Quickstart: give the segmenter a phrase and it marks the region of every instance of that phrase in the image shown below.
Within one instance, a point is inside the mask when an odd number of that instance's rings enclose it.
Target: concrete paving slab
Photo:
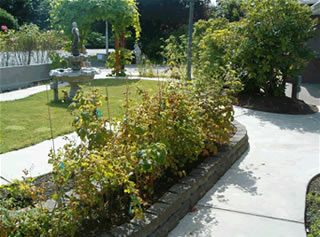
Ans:
[[[48,84],[44,85],[36,86],[32,87],[18,90],[2,93],[0,93],[0,102],[6,101],[10,101],[22,99],[38,93],[41,92],[48,90],[50,90],[50,85]],[[62,87],[68,85],[68,83],[59,83],[59,87]]]
[[[235,107],[235,116],[238,121],[246,126],[250,145],[249,149],[199,202],[198,206],[206,207],[211,210],[205,212],[196,218],[190,214],[181,220],[180,224],[168,236],[187,236],[191,233],[195,236],[260,236],[284,236],[306,236],[303,224],[296,225],[304,222],[305,194],[308,182],[314,175],[320,172],[320,113],[309,115],[287,115],[261,112]],[[283,223],[269,219],[284,219]],[[242,215],[238,213],[250,213],[250,217]],[[186,226],[192,228],[186,232]],[[206,222],[207,218],[211,221]]]
[[[320,84],[302,83],[301,90],[298,95],[298,98],[305,101],[307,103],[317,105],[319,106],[320,104]],[[286,86],[286,96],[291,97],[292,85],[293,84],[287,83]]]
[[[248,214],[216,209],[197,205],[195,212],[191,212],[184,217],[176,228],[169,233],[168,237],[184,237],[188,236],[205,237],[300,237],[305,236],[304,224],[300,223],[291,222]]]
[[[41,175],[52,171],[52,166],[48,163],[49,157],[49,153],[53,146],[51,140],[47,140],[41,143],[22,149],[6,153],[0,155],[0,175],[10,181],[17,179],[21,180],[21,177],[24,176],[23,170],[28,170],[28,177],[33,177]],[[66,144],[64,137],[68,137],[69,139],[77,143],[81,141],[80,140],[75,133],[73,133],[68,135],[55,138],[54,142],[56,150]],[[0,178],[0,185],[7,184],[7,182]]]

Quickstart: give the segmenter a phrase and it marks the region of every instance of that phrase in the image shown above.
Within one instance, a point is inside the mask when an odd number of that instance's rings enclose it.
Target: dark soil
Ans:
[[[275,97],[257,96],[239,95],[238,98],[238,102],[236,105],[246,108],[261,111],[274,113],[289,114],[301,114],[299,115],[307,114],[311,114],[319,112],[317,106],[313,105],[306,104],[303,100],[293,100],[288,97]]]
[[[319,193],[320,195],[320,175],[317,176],[317,177],[312,180],[308,187],[308,192]]]

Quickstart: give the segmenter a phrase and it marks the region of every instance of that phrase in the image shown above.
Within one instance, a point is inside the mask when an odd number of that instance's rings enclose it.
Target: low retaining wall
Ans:
[[[146,211],[143,220],[134,219],[127,223],[115,228],[110,232],[100,234],[99,237],[116,237],[135,236],[144,237],[148,236],[153,237],[158,237],[167,236],[170,230],[171,230],[178,224],[180,219],[186,215],[190,210],[224,174],[243,153],[247,150],[249,146],[247,132],[245,127],[236,121],[234,123],[237,129],[236,134],[232,137],[230,145],[213,157],[209,157],[196,168],[187,176],[181,179],[180,182],[174,185],[153,205]]]
[[[39,64],[37,65],[17,66],[1,67],[0,70],[0,92],[4,91],[17,89],[25,87],[33,84],[33,83],[42,81],[50,79],[49,73],[50,69],[50,64]]]

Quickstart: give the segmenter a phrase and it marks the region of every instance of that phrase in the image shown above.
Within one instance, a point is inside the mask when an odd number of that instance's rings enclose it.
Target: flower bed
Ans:
[[[249,146],[247,133],[245,127],[236,121],[234,123],[237,130],[236,134],[231,139],[231,144],[225,147],[217,155],[206,159],[194,169],[190,173],[189,175],[181,179],[168,190],[159,200],[146,210],[143,219],[139,220],[135,219],[131,221],[113,229],[109,232],[102,233],[98,236],[105,237],[128,236],[155,236],[159,237],[163,236],[167,236],[168,232],[174,228],[178,224],[180,219],[186,215],[190,210],[219,179],[232,165],[235,161],[239,159]]]
[[[0,204],[1,226],[1,234],[17,235],[31,233],[35,236],[47,233],[51,236],[73,236],[82,233],[91,234],[110,230],[113,226],[132,220],[139,222],[148,215],[145,211],[155,199],[159,193],[160,184],[166,184],[183,177],[199,161],[199,157],[206,157],[217,154],[219,148],[227,144],[235,145],[232,137],[234,133],[232,104],[234,91],[233,85],[205,84],[194,84],[172,83],[165,88],[159,81],[159,92],[154,96],[143,90],[138,90],[143,99],[139,106],[132,106],[130,100],[126,99],[124,119],[116,121],[110,119],[110,112],[104,118],[99,111],[102,98],[95,89],[90,96],[77,97],[78,102],[71,105],[77,109],[73,125],[82,142],[78,145],[70,143],[56,153],[51,153],[51,162],[53,166],[53,181],[55,191],[51,197],[51,201],[47,199],[44,186],[36,186],[29,182],[22,182],[3,188],[5,196]],[[200,175],[193,187],[197,194],[203,195],[209,186],[204,181],[216,179],[228,168],[239,155],[237,149],[233,152],[227,153],[226,157],[218,159],[218,166],[224,167],[223,172],[218,168],[214,168],[210,174],[205,174],[205,169],[200,169],[190,172],[191,175]],[[190,195],[182,195],[192,201],[183,204],[182,211],[198,198],[190,196],[193,191],[188,191]],[[174,199],[173,191],[165,194]],[[106,96],[107,105],[109,109],[109,98]],[[234,139],[244,136],[239,133]],[[73,191],[68,191],[70,183]],[[208,166],[209,170],[217,165]],[[128,98],[128,89],[124,95]],[[22,208],[23,211],[15,211]]]

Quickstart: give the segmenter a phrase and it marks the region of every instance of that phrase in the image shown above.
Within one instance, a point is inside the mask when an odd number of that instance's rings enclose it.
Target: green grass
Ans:
[[[56,137],[73,131],[71,124],[73,117],[67,108],[68,104],[60,102],[54,103],[52,89],[49,92],[49,104],[47,98],[47,92],[41,92],[21,100],[4,102],[0,102],[0,153],[4,153],[32,145],[47,139],[51,138],[48,111],[48,106],[50,110],[54,137]],[[123,114],[122,106],[125,102],[126,80],[115,79],[93,80],[90,85],[83,85],[82,88],[85,94],[90,92],[91,89],[96,88],[100,90],[101,94],[105,95],[107,85],[110,99],[110,109],[111,117],[120,118]],[[136,88],[139,87],[146,89],[158,90],[158,82],[154,81],[128,80],[129,93],[129,98],[139,102],[139,99],[136,93]],[[101,109],[103,117],[107,117],[107,109],[105,101]],[[59,89],[59,99],[63,98],[62,90],[67,90],[69,93],[69,87],[64,87]]]

